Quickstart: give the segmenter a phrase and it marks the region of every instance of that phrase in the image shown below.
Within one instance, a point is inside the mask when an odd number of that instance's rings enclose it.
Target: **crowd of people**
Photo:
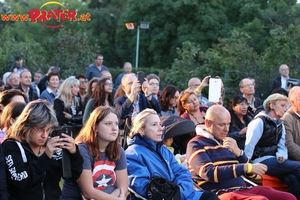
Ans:
[[[97,54],[94,63],[88,66],[85,73],[69,77],[64,80],[60,79],[60,68],[52,66],[45,75],[41,70],[35,72],[33,78],[29,67],[23,66],[23,57],[17,56],[15,64],[3,77],[3,87],[0,94],[0,176],[0,200],[44,199],[49,200],[100,199],[123,200],[127,198],[129,189],[131,199],[151,199],[156,195],[164,195],[149,187],[155,177],[159,177],[177,186],[177,192],[173,194],[175,199],[215,200],[220,199],[300,199],[300,87],[289,83],[289,67],[284,64],[279,67],[280,77],[274,79],[269,96],[263,101],[255,90],[255,80],[247,76],[238,83],[240,93],[231,98],[231,103],[226,109],[223,105],[226,86],[221,82],[219,102],[212,102],[202,94],[202,90],[209,85],[210,76],[205,76],[202,81],[197,77],[191,77],[187,82],[188,87],[182,91],[172,84],[160,90],[160,77],[155,74],[148,74],[142,84],[133,70],[130,62],[124,62],[124,72],[118,75],[114,81],[108,67],[103,65],[104,55]],[[277,177],[289,187],[288,193],[265,186],[254,186],[246,183],[242,177],[252,177],[265,174]],[[123,130],[124,138],[126,145],[120,144],[120,134]],[[71,166],[70,176],[64,175],[67,165]],[[66,133],[62,127],[70,127],[71,134]]]

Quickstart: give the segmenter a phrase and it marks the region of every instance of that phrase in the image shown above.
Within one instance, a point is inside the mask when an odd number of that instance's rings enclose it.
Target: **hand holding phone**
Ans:
[[[221,96],[221,91],[222,83],[221,79],[215,78],[210,78],[209,81],[209,90],[208,101],[213,102],[219,102],[219,100]]]
[[[140,84],[142,85],[145,80],[145,73],[142,71],[138,71],[137,73],[137,77],[139,81]]]
[[[62,164],[63,174],[63,178],[67,179],[72,177],[71,168],[71,163],[70,152],[75,154],[76,150],[76,146],[75,148],[75,153],[74,151],[74,139],[70,136],[72,136],[72,127],[70,126],[62,126],[61,128],[61,137],[60,135],[62,142]],[[65,134],[70,137],[67,137],[63,135],[62,134]]]

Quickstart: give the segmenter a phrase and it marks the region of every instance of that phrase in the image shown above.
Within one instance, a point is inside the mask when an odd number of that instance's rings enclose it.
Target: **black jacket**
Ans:
[[[34,90],[30,85],[29,89],[30,87],[29,91],[29,95],[27,99],[26,103],[28,103],[39,98],[37,93],[36,90]],[[26,92],[24,92],[24,91],[21,86],[20,84],[16,89],[18,89],[25,93],[26,94]]]
[[[3,200],[8,200],[7,184],[6,182],[5,165],[5,160],[3,154],[3,149],[1,143],[0,144],[0,178],[1,176],[0,181],[0,199]]]
[[[274,79],[273,78],[272,84],[270,88],[270,94],[271,94],[273,90],[277,88],[281,88],[281,77],[282,76],[278,77]]]
[[[282,122],[280,119],[275,122],[269,118],[268,118],[264,116],[258,116],[258,118],[261,118],[264,124],[263,133],[257,144],[256,144],[252,158],[253,160],[257,158],[262,157],[267,155],[271,155],[276,156],[277,148],[278,148],[278,144],[282,136],[282,128],[283,130]]]
[[[3,147],[6,164],[6,169],[8,188],[11,200],[27,200],[31,199],[38,200],[58,200],[61,194],[59,183],[62,177],[62,156],[61,152],[54,152],[51,160],[44,152],[39,158],[32,151],[29,145],[25,142],[19,143],[20,147],[15,140],[9,139],[3,142]],[[82,170],[83,159],[81,156],[77,146],[77,150],[75,154],[71,154],[71,159],[72,179],[76,180],[80,177]]]

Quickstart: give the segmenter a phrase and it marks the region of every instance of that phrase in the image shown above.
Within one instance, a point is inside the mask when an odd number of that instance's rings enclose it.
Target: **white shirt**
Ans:
[[[288,78],[283,78],[285,77],[281,76],[281,88],[282,88],[286,90],[287,90],[287,82]]]

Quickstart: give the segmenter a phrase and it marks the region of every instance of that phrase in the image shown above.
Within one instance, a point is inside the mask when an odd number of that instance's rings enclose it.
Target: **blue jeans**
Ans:
[[[293,194],[298,199],[300,199],[300,163],[296,161],[288,160],[282,163],[279,163],[276,158],[270,158],[260,162],[262,163],[266,165],[267,165],[268,169],[266,173],[267,175],[280,177],[279,178],[287,184],[289,188],[289,192]]]

